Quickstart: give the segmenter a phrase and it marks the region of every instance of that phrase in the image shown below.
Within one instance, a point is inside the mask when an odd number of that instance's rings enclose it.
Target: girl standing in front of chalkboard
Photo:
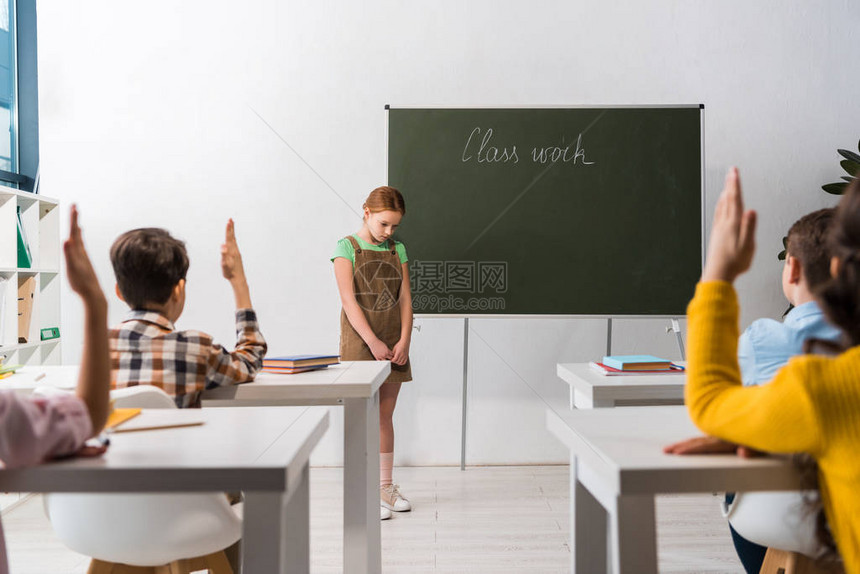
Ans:
[[[363,225],[358,232],[340,240],[332,257],[337,284],[342,303],[340,345],[341,358],[345,361],[366,360],[391,360],[391,372],[380,389],[380,515],[383,520],[391,517],[391,511],[401,512],[411,510],[411,503],[399,492],[399,488],[392,480],[394,441],[393,414],[401,384],[412,380],[409,354],[412,326],[412,302],[405,246],[392,237],[406,211],[404,199],[397,189],[385,186],[374,189],[363,204]]]

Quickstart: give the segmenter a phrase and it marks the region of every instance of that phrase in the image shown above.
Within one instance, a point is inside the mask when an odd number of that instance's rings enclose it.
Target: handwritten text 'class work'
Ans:
[[[475,127],[471,132],[466,140],[461,157],[463,163],[474,161],[487,164],[502,163],[519,163],[520,160],[516,145],[500,148],[492,143],[493,129],[489,128],[483,130],[479,127]],[[533,147],[531,151],[532,162],[542,164],[561,162],[585,165],[593,165],[595,161],[586,161],[585,150],[582,146],[582,134],[580,133],[575,142],[565,146],[562,139],[562,146]]]

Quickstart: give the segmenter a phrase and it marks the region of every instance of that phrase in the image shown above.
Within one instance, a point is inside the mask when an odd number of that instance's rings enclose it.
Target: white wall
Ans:
[[[753,271],[740,281],[744,325],[757,316],[779,317],[786,305],[779,290],[779,242],[790,223],[807,211],[836,203],[819,188],[840,176],[836,148],[856,146],[860,121],[860,79],[851,64],[860,44],[860,6],[857,2],[713,1],[589,2],[491,0],[415,2],[152,1],[144,3],[70,0],[39,3],[42,193],[79,206],[88,246],[104,285],[113,286],[107,248],[120,232],[138,226],[164,226],[187,241],[192,263],[188,279],[188,306],[178,326],[205,329],[227,344],[232,338],[231,294],[218,269],[218,251],[227,217],[233,217],[262,326],[273,353],[332,351],[337,348],[339,302],[328,257],[337,239],[359,227],[356,213],[368,191],[385,181],[384,106],[510,106],[704,103],[708,219],[728,165],[740,165],[748,204],[760,210],[759,251]],[[565,462],[566,456],[544,430],[544,400],[557,405],[566,399],[566,386],[555,378],[556,361],[587,361],[603,354],[606,323],[596,320],[472,320],[468,460],[477,463]],[[459,461],[462,321],[421,319],[411,347],[416,381],[404,388],[396,414],[397,464],[453,464]],[[678,355],[662,321],[616,321],[614,351]],[[71,363],[80,357],[80,305],[66,289],[63,300],[64,359]],[[335,411],[333,431],[315,455],[316,464],[339,464],[341,415]],[[123,304],[111,300],[111,323],[124,316]]]

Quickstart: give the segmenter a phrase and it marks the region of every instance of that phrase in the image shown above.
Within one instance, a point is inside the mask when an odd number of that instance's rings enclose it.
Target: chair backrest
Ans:
[[[116,408],[178,408],[172,397],[160,388],[150,385],[137,385],[110,391],[110,396]]]
[[[815,514],[807,512],[803,491],[782,491],[778,492],[755,492],[737,493],[734,500],[727,513],[728,520],[738,534],[759,545],[802,554],[814,558],[820,554],[821,548],[816,538]]]
[[[241,538],[242,521],[230,506],[225,495],[220,493],[142,494],[111,493],[52,494],[45,496],[45,509],[57,537],[73,551],[106,562],[114,562],[136,566],[161,566],[175,561],[214,553],[226,548]]]
[[[45,511],[58,538],[72,550],[105,562],[115,562],[139,566],[160,566],[177,560],[210,554],[224,549],[237,541],[241,535],[241,520],[230,506],[224,493],[207,493],[157,494],[64,494],[49,494],[44,497]],[[139,385],[112,391],[111,396],[117,408],[177,408],[172,398],[160,388],[149,385]]]

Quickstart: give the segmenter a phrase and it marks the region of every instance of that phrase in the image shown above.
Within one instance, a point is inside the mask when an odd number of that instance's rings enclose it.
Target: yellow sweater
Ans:
[[[688,308],[688,379],[685,398],[692,420],[705,433],[733,442],[770,452],[786,453],[807,452],[818,461],[820,486],[826,515],[848,573],[860,574],[860,346],[854,347],[834,358],[809,355],[792,358],[767,385],[743,388],[737,357],[738,323],[739,308],[734,288],[727,282],[713,281],[699,284]]]

